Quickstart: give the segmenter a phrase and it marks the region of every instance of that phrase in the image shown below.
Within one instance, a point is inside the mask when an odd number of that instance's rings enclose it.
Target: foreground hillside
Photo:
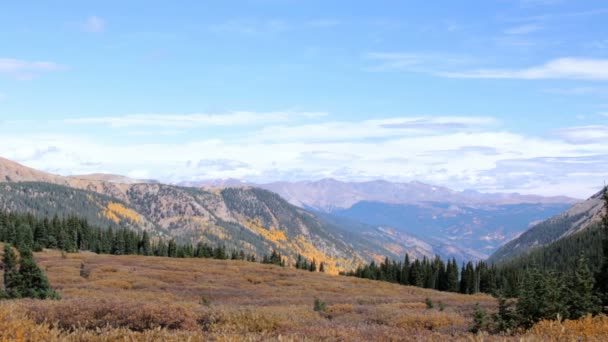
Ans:
[[[51,283],[64,299],[56,301],[13,300],[0,302],[0,341],[114,341],[118,340],[141,341],[267,341],[362,341],[433,340],[500,341],[571,340],[582,336],[591,341],[608,337],[608,323],[604,316],[563,323],[542,322],[530,331],[518,336],[476,336],[468,332],[476,303],[491,311],[495,311],[495,300],[485,295],[462,295],[349,277],[342,277],[244,262],[201,259],[177,259],[153,257],[97,255],[93,253],[64,254],[48,250],[35,255],[39,264],[46,272]],[[326,304],[325,310],[314,310],[315,298]],[[435,307],[430,309],[425,304],[427,297],[434,302]]]

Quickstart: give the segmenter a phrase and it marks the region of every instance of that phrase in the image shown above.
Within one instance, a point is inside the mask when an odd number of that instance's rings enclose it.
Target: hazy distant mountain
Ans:
[[[482,205],[495,204],[543,203],[576,203],[576,199],[561,196],[553,197],[547,197],[532,195],[523,195],[515,193],[482,193],[471,190],[467,190],[460,192],[445,187],[429,185],[421,182],[395,183],[381,180],[364,182],[344,182],[332,179],[324,179],[319,181],[289,182],[279,182],[256,185],[277,193],[295,205],[328,212],[337,209],[348,208],[359,202],[365,201],[398,204],[414,204],[424,202],[435,202],[465,204],[478,204]]]
[[[483,193],[473,190],[456,191],[445,187],[431,185],[415,181],[407,183],[390,182],[381,180],[362,182],[344,182],[329,178],[316,181],[282,182],[276,182],[264,184],[256,184],[234,179],[191,182],[183,182],[179,185],[188,186],[253,186],[263,188],[277,193],[294,205],[319,211],[330,212],[337,209],[349,208],[355,204],[364,201],[397,204],[417,204],[427,202],[440,202],[445,203],[486,205],[532,203],[557,203],[561,204],[566,203],[573,204],[580,200],[563,196],[546,197],[535,195],[524,195],[516,193]]]
[[[479,260],[484,259],[505,243],[516,237],[533,222],[537,222],[561,212],[571,205],[566,203],[531,203],[486,205],[482,206],[436,202],[429,202],[422,204],[395,204],[363,201],[347,209],[335,210],[328,215],[337,216],[375,226],[392,228],[396,232],[403,233],[420,239],[429,244],[435,252],[445,256],[454,257],[460,260]]]

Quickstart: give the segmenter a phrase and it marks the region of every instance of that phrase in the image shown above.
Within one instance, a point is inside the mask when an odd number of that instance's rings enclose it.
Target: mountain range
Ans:
[[[41,215],[78,213],[97,225],[122,226],[148,230],[157,236],[190,243],[201,241],[242,249],[260,255],[276,249],[293,261],[298,253],[309,259],[325,260],[334,273],[370,259],[379,260],[385,257],[400,258],[406,253],[416,258],[438,254],[444,257],[455,257],[459,260],[483,260],[506,242],[516,237],[531,225],[561,212],[577,201],[566,197],[548,197],[514,194],[486,194],[473,191],[458,191],[417,182],[393,183],[385,181],[343,182],[332,179],[306,182],[254,184],[236,180],[220,180],[172,185],[150,180],[139,180],[117,175],[102,174],[59,176],[32,169],[0,157],[0,181],[5,183],[0,189],[0,207],[12,210],[23,210]]]
[[[234,187],[253,186],[263,188],[275,192],[294,205],[308,209],[326,217],[337,216],[355,222],[362,223],[378,231],[392,231],[392,238],[401,234],[404,239],[413,238],[421,240],[435,253],[448,257],[455,257],[459,260],[480,260],[486,258],[504,244],[516,237],[532,225],[559,213],[567,209],[579,200],[563,196],[547,197],[514,193],[483,193],[473,190],[456,191],[445,187],[431,185],[415,181],[407,183],[395,183],[382,180],[362,182],[344,182],[333,179],[324,179],[316,181],[286,182],[278,182],[263,184],[255,184],[233,179],[183,183],[183,185],[204,187],[213,186],[230,186]]]

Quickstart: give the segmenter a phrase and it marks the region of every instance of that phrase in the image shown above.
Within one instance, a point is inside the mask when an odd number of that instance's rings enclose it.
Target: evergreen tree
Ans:
[[[5,291],[6,295],[10,298],[17,298],[21,297],[20,289],[21,285],[21,281],[17,266],[17,258],[13,250],[9,244],[5,244],[3,254],[4,281]]]
[[[447,281],[446,290],[452,292],[458,292],[459,290],[459,269],[455,258],[453,258],[452,263],[448,262],[447,277]]]
[[[515,311],[513,307],[513,302],[508,300],[503,297],[498,297],[498,312],[494,315],[495,332],[510,332],[516,327],[517,323],[517,316]]]
[[[310,264],[309,271],[312,272],[316,272],[317,270],[317,266],[316,261],[314,258],[313,260]]]
[[[570,279],[567,291],[569,318],[572,319],[577,319],[588,314],[595,314],[600,311],[599,300],[594,291],[594,278],[588,267],[587,261],[582,253],[577,262],[575,273]]]
[[[568,313],[565,301],[566,298],[564,284],[553,272],[542,272],[536,269],[530,269],[524,276],[519,293],[517,308],[520,324],[527,328],[531,327],[535,323],[544,319],[556,319],[560,317],[565,318]]]
[[[319,268],[319,272],[320,272],[324,273],[325,271],[324,262],[321,262]]]
[[[51,289],[47,278],[36,263],[30,250],[24,249],[20,251],[19,273],[20,277],[20,285],[19,287],[21,296],[30,298],[45,299],[47,298],[58,299],[58,295]]]

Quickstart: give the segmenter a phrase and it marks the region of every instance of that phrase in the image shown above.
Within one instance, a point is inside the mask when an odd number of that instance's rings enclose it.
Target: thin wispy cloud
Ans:
[[[438,75],[451,78],[512,79],[563,79],[594,80],[603,81],[608,80],[608,59],[563,58],[559,58],[548,62],[544,64],[520,69],[485,69],[457,72],[444,72],[438,73]]]
[[[341,141],[359,141],[369,139],[387,139],[401,137],[428,135],[436,135],[465,130],[470,132],[477,131],[497,123],[496,119],[489,117],[458,117],[454,116],[440,117],[419,117],[402,117],[357,121],[339,121],[321,122],[312,124],[269,126],[256,133],[257,138],[267,142],[306,141],[324,142]]]
[[[89,16],[83,24],[83,30],[87,32],[94,33],[100,33],[104,31],[106,27],[106,25],[105,21],[101,18],[97,16]]]
[[[187,128],[207,126],[256,125],[274,123],[287,122],[293,119],[302,118],[312,118],[324,116],[328,114],[321,112],[300,112],[292,111],[270,112],[265,113],[244,111],[239,111],[223,114],[193,113],[195,114],[137,114],[118,116],[92,117],[69,119],[64,120],[65,123],[74,124],[102,124],[109,125],[113,127],[170,127]]]
[[[571,142],[576,143],[597,143],[608,144],[608,126],[600,125],[590,125],[584,126],[572,127],[558,130],[556,133],[559,136]]]
[[[0,58],[0,74],[5,74],[19,80],[29,80],[35,78],[41,73],[61,70],[65,67],[61,65],[53,62],[45,61],[30,61],[11,58]]]
[[[364,55],[365,60],[374,61],[374,64],[365,68],[366,71],[402,71],[429,72],[433,73],[440,70],[452,68],[472,63],[474,59],[468,56],[443,53],[426,53],[404,52],[372,52]]]

